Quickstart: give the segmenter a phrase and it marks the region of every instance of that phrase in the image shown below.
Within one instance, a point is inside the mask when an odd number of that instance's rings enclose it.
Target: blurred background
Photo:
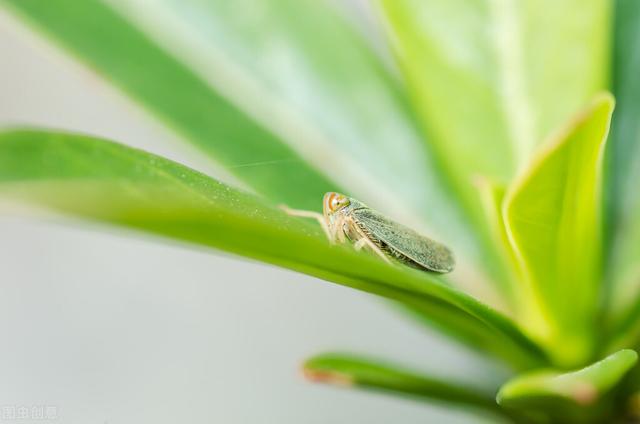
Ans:
[[[414,324],[380,299],[284,270],[215,253],[163,243],[126,234],[45,219],[34,221],[11,213],[0,215],[0,333],[4,336],[0,354],[0,406],[4,421],[12,407],[51,406],[57,422],[72,423],[208,422],[231,423],[380,423],[471,422],[469,413],[386,396],[314,385],[302,379],[298,366],[305,357],[321,351],[339,349],[378,355],[438,374],[479,380],[489,378],[496,370],[443,341],[440,336]],[[213,165],[96,76],[4,13],[0,11],[0,126],[23,124],[79,131],[106,137],[174,159],[209,174],[225,178]],[[346,4],[364,32],[368,31],[361,1]]]

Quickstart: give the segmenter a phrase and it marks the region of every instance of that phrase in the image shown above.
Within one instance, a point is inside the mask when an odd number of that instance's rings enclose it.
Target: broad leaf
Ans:
[[[330,246],[317,226],[301,220],[290,218],[279,209],[268,205],[256,197],[240,192],[173,162],[116,144],[88,137],[43,132],[17,131],[0,135],[0,193],[4,196],[44,205],[84,218],[115,224],[201,245],[213,247],[307,273],[327,280],[392,299],[420,310],[427,314],[432,306],[465,317],[466,325],[475,326],[483,333],[492,332],[495,346],[503,346],[515,364],[533,366],[545,363],[545,355],[509,319],[487,306],[444,283],[438,276],[397,265],[391,265],[371,255],[356,252],[350,246]]]
[[[612,335],[617,338],[613,345],[624,346],[636,340],[640,335],[640,195],[637,185],[640,180],[640,80],[638,76],[640,72],[640,2],[632,0],[617,0],[616,4],[615,37],[615,49],[613,59],[613,71],[614,91],[617,101],[617,107],[612,124],[612,131],[607,163],[608,167],[608,192],[609,214],[608,227],[611,245],[607,274],[607,281],[612,291],[610,301],[610,323]]]
[[[609,400],[607,396],[611,390],[615,388],[637,362],[637,353],[631,350],[621,350],[585,368],[576,371],[565,373],[554,370],[546,370],[536,371],[519,376],[505,384],[500,390],[497,396],[498,403],[503,407],[532,412],[537,416],[544,417],[550,420],[544,422],[606,422],[598,414],[608,410],[609,405],[605,405]]]
[[[491,243],[492,237],[477,206],[479,200],[472,182],[479,175],[500,182],[506,182],[527,162],[534,148],[549,132],[567,119],[598,91],[606,87],[609,21],[609,4],[607,0],[572,1],[534,0],[430,0],[379,0],[389,28],[391,41],[419,115],[428,131],[428,140],[454,182],[454,187],[477,231],[484,236],[488,263],[492,268],[494,277],[509,282],[509,272],[500,268]]]
[[[490,235],[496,250],[501,256],[508,259],[505,265],[505,278],[508,278],[511,283],[507,286],[510,290],[505,295],[509,300],[513,308],[520,310],[527,307],[527,297],[520,294],[521,286],[516,289],[518,282],[517,270],[515,266],[517,260],[511,247],[505,225],[503,214],[502,206],[507,190],[505,185],[484,177],[479,177],[474,181],[479,193],[481,204],[485,214],[485,219],[488,225]]]
[[[483,296],[486,282],[475,269],[489,263],[470,226],[424,146],[400,87],[363,40],[324,3],[313,0],[214,1],[184,0],[137,1],[61,0],[46,3],[39,0],[0,0],[1,4],[25,18],[119,88],[187,140],[201,148],[259,194],[276,202],[303,209],[320,210],[320,198],[325,191],[343,190],[386,213],[454,247],[463,260],[453,279],[468,282],[466,287]]]
[[[467,407],[471,406],[494,412],[500,411],[494,399],[493,392],[477,388],[472,388],[460,383],[456,383],[437,378],[426,376],[375,360],[345,354],[333,353],[316,356],[307,360],[302,368],[306,377],[313,381],[345,387],[352,387],[384,391],[412,397],[443,401]]]
[[[601,202],[602,158],[614,102],[610,95],[601,95],[566,128],[554,136],[543,146],[527,169],[515,180],[505,198],[503,211],[507,232],[516,256],[520,260],[523,279],[523,292],[533,307],[521,321],[539,338],[545,342],[558,364],[570,367],[584,363],[593,353],[593,332],[599,300],[601,276]]]
[[[392,33],[393,46],[410,87],[415,95],[415,104],[432,137],[428,140],[435,144],[449,167],[453,169],[461,183],[470,186],[472,176],[481,175],[500,180],[510,179],[519,165],[525,164],[536,144],[552,130],[566,120],[593,95],[607,85],[607,73],[609,3],[605,0],[573,1],[531,0],[521,1],[477,0],[473,1],[455,0],[380,0]]]

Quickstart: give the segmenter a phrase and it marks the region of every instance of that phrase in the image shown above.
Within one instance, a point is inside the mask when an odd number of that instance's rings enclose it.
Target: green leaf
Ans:
[[[505,198],[503,213],[508,235],[515,253],[521,262],[524,296],[531,301],[531,311],[523,311],[522,321],[536,337],[543,341],[558,364],[565,367],[577,366],[588,360],[594,352],[593,332],[599,300],[601,275],[601,202],[602,157],[614,104],[611,95],[601,95],[566,128],[554,136],[543,146],[527,169],[512,184]]]
[[[313,381],[345,387],[355,387],[390,392],[411,397],[442,401],[468,407],[470,406],[484,409],[493,412],[499,412],[499,408],[495,402],[493,392],[477,388],[471,388],[464,384],[447,381],[437,378],[425,376],[382,362],[353,355],[336,353],[329,353],[310,358],[304,363],[303,370],[306,377]]]
[[[507,190],[507,186],[485,177],[477,177],[475,183],[478,190],[488,226],[495,248],[503,258],[508,258],[505,265],[505,276],[511,283],[507,286],[511,289],[507,296],[511,304],[516,310],[520,310],[526,307],[527,300],[525,296],[518,296],[517,286],[519,278],[516,267],[517,259],[511,247],[504,221],[502,206]]]
[[[317,226],[302,220],[294,219],[252,195],[245,194],[180,165],[150,154],[94,138],[67,134],[30,131],[16,131],[0,134],[0,195],[46,206],[80,217],[118,225],[193,243],[216,248],[285,267],[354,288],[382,296],[422,310],[428,314],[431,307],[448,310],[451,315],[457,314],[466,317],[466,323],[493,334],[495,345],[502,346],[513,355],[513,363],[530,367],[546,363],[546,358],[537,345],[527,338],[509,319],[473,298],[451,287],[438,276],[402,266],[388,264],[371,255],[356,252],[351,246],[331,246]]]
[[[470,226],[425,148],[398,81],[393,78],[367,44],[324,3],[313,0],[214,1],[178,0],[141,1],[59,0],[47,3],[37,0],[0,0],[0,4],[24,18],[120,89],[188,141],[203,149],[241,181],[272,201],[303,209],[319,210],[321,196],[327,191],[345,191],[395,218],[452,246],[463,260],[453,279],[466,282],[466,287],[485,298],[486,282],[476,270],[487,262]]]
[[[477,205],[479,200],[472,181],[479,175],[498,182],[508,182],[518,169],[526,163],[535,147],[549,132],[567,119],[596,93],[607,86],[608,68],[609,1],[605,0],[580,1],[518,0],[380,0],[390,33],[392,45],[412,96],[416,110],[428,132],[428,139],[453,182],[452,190],[458,194],[462,205],[482,238],[492,276],[503,281],[504,288],[511,277],[502,267],[492,244],[492,236]]]
[[[536,144],[551,131],[567,119],[595,93],[606,87],[608,70],[609,2],[603,0],[558,2],[550,0],[505,1],[497,0],[440,0],[432,1],[410,0],[381,0],[383,9],[390,26],[393,46],[410,87],[415,94],[415,104],[432,137],[428,140],[435,144],[446,162],[455,172],[462,184],[470,185],[472,176],[481,175],[500,180],[506,180],[512,177],[518,166],[526,163]]]
[[[240,179],[261,194],[278,202],[284,202],[295,207],[317,209],[319,197],[336,186],[310,166],[292,149],[281,141],[270,131],[256,122],[222,95],[211,90],[209,86],[189,69],[177,61],[107,6],[98,0],[77,1],[73,0],[58,0],[54,2],[43,2],[36,0],[2,0],[0,4],[8,7],[48,34],[77,57],[125,92],[184,138],[204,149]],[[276,173],[272,166],[258,166],[274,162],[278,164]],[[226,142],[212,142],[212,140],[226,140]]]
[[[146,0],[116,1],[106,2],[159,45],[167,49],[176,59],[190,68],[215,90],[223,94],[257,120],[268,126],[304,154],[307,161],[326,172],[361,197],[391,209],[397,214],[407,214],[408,209],[424,214],[437,196],[447,196],[438,188],[437,177],[427,165],[426,154],[419,132],[408,114],[408,107],[398,84],[364,40],[323,0],[238,0],[231,2],[224,0],[156,0],[151,8]]]
[[[610,251],[608,259],[607,280],[610,291],[609,308],[609,330],[616,339],[612,342],[613,346],[625,346],[637,341],[640,336],[640,193],[637,188],[640,177],[640,81],[638,77],[640,70],[640,2],[632,0],[617,0],[615,19],[615,46],[613,60],[613,87],[617,102],[617,106],[613,121],[607,160],[608,177],[607,182],[609,214],[607,223],[609,232]]]
[[[565,373],[555,370],[544,370],[536,371],[519,376],[508,382],[501,388],[497,396],[497,400],[500,405],[507,408],[533,412],[542,416],[548,415],[552,422],[606,422],[597,414],[609,405],[602,405],[607,402],[606,395],[614,389],[637,362],[637,352],[628,349],[619,351],[589,366],[576,371]]]
[[[474,353],[478,353],[490,359],[501,359],[515,369],[520,370],[529,369],[539,364],[532,362],[530,357],[522,356],[521,347],[512,343],[496,343],[495,330],[490,327],[477,325],[477,318],[470,314],[455,310],[444,304],[433,303],[426,306],[419,302],[405,302],[403,312],[407,313],[419,323],[435,329],[460,343]]]

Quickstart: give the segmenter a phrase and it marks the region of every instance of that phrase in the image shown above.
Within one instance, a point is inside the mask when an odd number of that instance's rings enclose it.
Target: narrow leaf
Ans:
[[[79,217],[118,225],[193,243],[216,248],[285,267],[417,307],[428,314],[431,306],[448,309],[450,313],[465,316],[467,325],[479,327],[480,331],[493,333],[495,344],[505,346],[519,358],[517,362],[534,366],[546,363],[545,355],[507,318],[484,304],[444,283],[438,276],[397,265],[388,264],[371,255],[356,252],[351,246],[331,246],[317,226],[302,220],[292,219],[277,208],[268,205],[256,197],[240,192],[196,172],[172,162],[143,152],[94,138],[64,134],[29,131],[16,131],[0,134],[0,192],[3,196],[50,207]]]
[[[109,4],[134,25],[196,73],[215,90],[223,94],[257,120],[268,126],[304,155],[305,159],[372,204],[403,214],[410,210],[424,214],[437,198],[447,195],[439,187],[437,175],[431,172],[419,131],[408,113],[408,106],[399,85],[367,43],[323,0],[238,0],[231,2],[224,0],[155,0],[151,7],[147,0],[118,1],[108,0]]]
[[[513,249],[520,261],[525,285],[522,290],[531,301],[532,309],[522,320],[536,336],[545,342],[558,364],[571,367],[585,362],[593,352],[593,331],[599,299],[601,275],[601,181],[602,156],[614,103],[611,95],[601,95],[566,128],[547,141],[527,169],[511,186],[504,202],[504,217],[507,230]]]
[[[304,375],[312,381],[331,384],[346,387],[353,387],[384,391],[417,398],[442,401],[468,407],[478,407],[493,412],[499,411],[492,392],[437,378],[425,376],[385,363],[361,357],[336,353],[330,353],[316,356],[307,360],[303,367]]]
[[[187,140],[202,149],[259,194],[277,203],[310,210],[319,210],[321,195],[328,191],[344,191],[416,229],[423,230],[456,249],[463,261],[453,280],[468,280],[466,286],[483,296],[488,278],[479,278],[487,261],[468,221],[426,149],[399,84],[362,39],[325,4],[314,0],[265,0],[260,2],[175,0],[145,1],[58,0],[50,3],[37,0],[0,0],[1,4],[34,25],[120,89]]]
[[[534,412],[541,415],[547,415],[551,422],[604,422],[597,414],[605,407],[602,403],[607,401],[606,396],[621,380],[637,362],[637,353],[631,350],[621,350],[585,368],[576,371],[565,373],[555,370],[546,370],[536,371],[519,376],[508,382],[501,388],[497,396],[498,402],[502,407]]]
[[[188,68],[177,61],[100,0],[58,0],[54,2],[34,0],[0,0],[0,5],[6,6],[46,33],[101,75],[121,89],[183,137],[209,153],[233,174],[265,197],[300,208],[317,209],[317,199],[325,192],[336,188],[335,184],[323,176],[269,130],[256,122],[219,93],[215,92]]]
[[[626,346],[637,341],[640,336],[640,192],[637,185],[640,180],[640,80],[638,76],[640,72],[640,2],[632,0],[616,0],[615,26],[615,46],[613,58],[613,87],[617,102],[616,113],[613,118],[610,145],[607,160],[607,194],[609,210],[608,225],[610,248],[608,260],[607,281],[610,292],[608,330],[616,340],[612,341],[613,346]]]
[[[515,370],[526,370],[538,365],[529,358],[521,355],[519,346],[509,343],[496,343],[495,331],[489,327],[477,325],[477,320],[473,315],[462,313],[458,310],[454,310],[447,305],[434,303],[427,306],[419,302],[405,302],[403,309],[419,323],[435,329],[460,343],[474,353],[478,353],[490,359],[501,359]]]

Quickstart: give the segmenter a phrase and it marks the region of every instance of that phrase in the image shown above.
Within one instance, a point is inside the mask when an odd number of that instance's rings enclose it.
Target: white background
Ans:
[[[61,423],[174,423],[178,422],[241,423],[469,423],[469,413],[452,412],[447,407],[385,396],[314,385],[303,380],[297,371],[303,358],[326,349],[370,353],[440,375],[475,380],[493,372],[432,332],[417,325],[379,299],[306,276],[210,251],[204,251],[92,226],[22,218],[3,209],[0,222],[0,406],[55,405]],[[216,174],[202,158],[91,73],[7,16],[0,12],[0,126],[23,124],[69,129],[99,135],[161,154],[209,173]]]

